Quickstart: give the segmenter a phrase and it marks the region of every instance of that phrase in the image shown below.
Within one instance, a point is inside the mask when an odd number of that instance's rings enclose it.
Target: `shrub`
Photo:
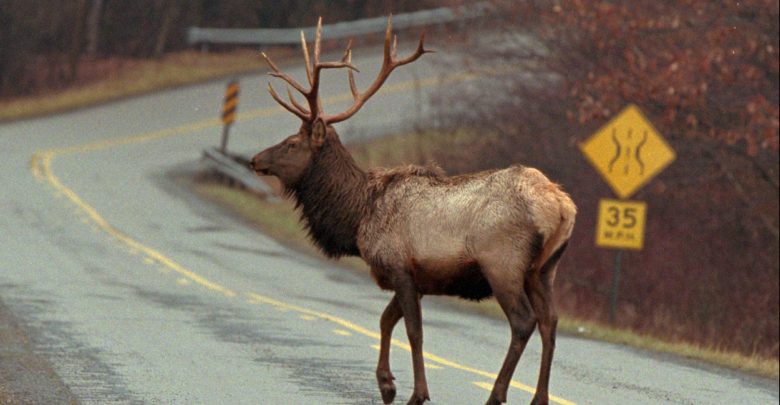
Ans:
[[[633,197],[649,203],[645,249],[625,256],[617,323],[669,339],[682,339],[744,353],[778,356],[778,1],[753,0],[723,3],[700,0],[643,2],[562,0],[527,2],[494,2],[500,17],[491,17],[464,43],[469,55],[464,62],[482,73],[483,79],[442,91],[433,98],[440,126],[503,134],[476,154],[432,156],[450,170],[469,170],[518,162],[538,167],[569,190],[580,207],[574,238],[558,279],[562,310],[605,322],[615,252],[594,247],[597,199],[612,197],[608,188],[575,147],[629,103],[638,104],[677,152],[677,161]]]

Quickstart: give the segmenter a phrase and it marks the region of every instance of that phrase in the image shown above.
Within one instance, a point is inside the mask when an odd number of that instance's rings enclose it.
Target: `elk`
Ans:
[[[376,375],[383,402],[392,403],[397,392],[388,363],[392,329],[403,317],[412,353],[414,388],[408,404],[420,404],[430,399],[425,374],[422,349],[423,337],[420,300],[425,295],[451,295],[473,300],[494,296],[508,319],[511,330],[511,344],[486,404],[504,403],[511,378],[527,342],[537,325],[542,339],[542,356],[537,388],[532,404],[547,404],[549,377],[555,342],[557,319],[553,298],[553,284],[558,263],[571,235],[577,208],[565,192],[536,169],[517,165],[508,168],[447,177],[436,165],[364,170],[358,166],[341,142],[333,125],[354,115],[380,88],[395,68],[413,62],[426,53],[423,34],[415,51],[399,60],[390,16],[385,32],[383,61],[380,72],[370,86],[362,93],[356,87],[351,60],[351,41],[340,61],[320,62],[321,18],[317,25],[312,62],[303,31],[301,35],[308,89],[281,70],[263,53],[270,68],[269,74],[286,82],[289,102],[283,99],[269,82],[268,90],[275,101],[303,121],[298,132],[253,157],[250,166],[257,174],[278,176],[287,195],[294,200],[311,240],[329,257],[360,256],[370,267],[372,276],[380,288],[395,292],[380,318],[381,339]],[[318,89],[322,69],[346,69],[354,103],[344,111],[334,115],[324,114]],[[309,106],[297,101],[290,90],[290,86],[303,95]]]

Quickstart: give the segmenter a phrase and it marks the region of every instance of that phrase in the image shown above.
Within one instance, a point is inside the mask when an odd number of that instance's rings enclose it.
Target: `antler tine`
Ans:
[[[424,54],[427,53],[435,53],[435,50],[425,49],[424,44],[425,33],[423,32],[420,37],[418,44],[418,46],[414,52],[414,53],[403,59],[402,60],[394,61],[396,67],[404,65],[414,61]]]
[[[412,55],[400,61],[396,60],[397,44],[397,37],[391,40],[392,30],[392,16],[389,16],[385,35],[384,60],[379,75],[368,89],[362,95],[357,89],[353,71],[359,72],[358,68],[352,65],[352,40],[349,41],[344,55],[340,61],[326,62],[320,62],[321,51],[322,29],[322,17],[318,18],[315,34],[313,61],[311,57],[305,36],[305,32],[301,30],[301,41],[303,50],[307,79],[311,87],[307,90],[291,76],[281,71],[265,52],[261,53],[271,69],[269,75],[284,80],[288,85],[287,90],[289,102],[281,98],[269,81],[269,91],[271,95],[280,105],[306,122],[313,122],[317,117],[321,117],[326,123],[342,121],[355,113],[381,86],[395,67],[405,64],[417,59],[421,54],[432,51],[424,49],[421,38],[417,51]],[[337,68],[347,68],[350,88],[354,101],[353,106],[341,114],[330,116],[324,115],[319,94],[319,84],[321,69],[335,69]],[[304,96],[309,105],[308,109],[298,102],[292,94],[289,87],[293,88]]]
[[[312,66],[310,60],[308,47],[305,38],[305,34],[303,30],[301,30],[300,34],[302,47],[304,56],[305,66],[306,73],[309,84],[311,85],[313,81]]]
[[[321,37],[322,19],[321,15],[318,19],[315,36],[315,40],[314,61],[315,65],[319,64],[319,60],[321,47]]]
[[[391,45],[392,27],[392,13],[388,17],[387,24],[385,32],[384,45],[384,50],[383,69],[387,65],[392,61]]]
[[[424,32],[421,36],[416,50],[410,55],[400,60],[396,59],[397,47],[397,38],[393,38],[392,33],[392,14],[388,18],[387,27],[385,31],[384,46],[384,56],[382,66],[380,71],[373,83],[363,93],[359,93],[355,87],[353,73],[348,71],[350,82],[350,87],[354,100],[354,104],[342,113],[323,117],[323,120],[327,123],[335,123],[345,120],[353,115],[362,107],[365,102],[377,92],[395,68],[413,62],[426,53],[434,52],[424,48]],[[347,50],[347,58],[351,58],[351,51]]]
[[[268,86],[269,92],[274,100],[287,110],[297,116],[304,121],[308,121],[310,118],[308,114],[306,114],[295,107],[290,105],[281,98],[278,94],[273,87],[269,81]]]
[[[297,101],[290,90],[289,85],[285,88],[287,89],[288,97],[293,106],[297,108],[301,112],[306,115],[310,115],[310,111],[309,111],[303,106],[297,102]]]
[[[346,68],[349,70],[360,71],[348,61],[342,60],[338,62],[320,62],[321,46],[322,16],[318,20],[315,36],[313,73],[312,76],[311,89],[306,95],[311,111],[316,111],[318,116],[323,115],[322,104],[318,93],[320,73],[322,69],[327,69]],[[349,46],[351,48],[351,41]]]
[[[314,55],[313,71],[312,76],[311,87],[309,91],[306,95],[307,100],[309,104],[309,108],[312,113],[312,120],[317,116],[322,115],[322,111],[321,100],[319,96],[319,80],[322,67],[319,60],[320,59],[321,43],[321,37],[322,17],[319,16],[315,32]]]
[[[305,95],[308,93],[297,81],[290,76],[282,72],[274,62],[269,58],[265,52],[261,52],[261,54],[274,72],[268,72],[271,76],[283,79],[298,91]]]
[[[353,96],[353,99],[358,97],[359,95],[358,89],[357,89],[352,69],[348,69],[348,79],[351,92]],[[352,52],[351,48],[352,44],[352,39],[350,39],[346,48],[344,56],[341,61],[351,65],[351,60]]]

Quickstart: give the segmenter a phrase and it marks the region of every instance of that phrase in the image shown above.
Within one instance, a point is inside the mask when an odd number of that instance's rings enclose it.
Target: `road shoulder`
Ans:
[[[25,328],[10,311],[0,298],[0,404],[76,404],[78,401],[54,370],[48,360],[36,353]]]

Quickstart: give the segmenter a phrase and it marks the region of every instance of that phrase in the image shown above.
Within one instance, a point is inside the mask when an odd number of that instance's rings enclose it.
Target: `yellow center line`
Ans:
[[[380,334],[365,328],[347,320],[327,313],[313,310],[300,306],[288,303],[252,292],[244,293],[250,298],[250,302],[272,305],[278,309],[296,312],[330,322],[334,323],[344,328],[365,336],[378,340],[382,337]],[[495,380],[498,374],[459,364],[454,361],[423,351],[424,358],[433,363],[443,366],[473,374],[489,378]],[[531,394],[535,394],[535,388],[534,388],[511,379],[510,386],[523,390]],[[411,346],[396,339],[391,339],[391,344],[404,350],[411,352]],[[564,405],[576,405],[575,403],[553,395],[549,395],[549,399],[554,402]],[[492,384],[490,386],[492,390]]]
[[[47,181],[55,189],[64,195],[87,215],[96,226],[116,239],[128,246],[131,250],[141,252],[150,260],[158,262],[170,269],[175,271],[189,280],[209,289],[222,293],[228,296],[236,296],[235,292],[225,287],[211,281],[187,269],[156,250],[141,243],[115,228],[98,213],[93,207],[82,200],[80,196],[64,185],[52,171],[50,165],[56,153],[42,153],[36,166],[40,176]]]
[[[145,257],[144,261],[159,263],[166,269],[172,270],[182,276],[176,283],[183,284],[191,282],[229,297],[234,297],[238,294],[229,288],[201,276],[159,252],[124,233],[113,226],[90,205],[71,189],[62,183],[52,170],[51,165],[56,157],[71,154],[91,152],[126,145],[154,141],[178,135],[183,135],[222,125],[221,119],[215,118],[136,135],[115,138],[78,145],[43,150],[35,152],[31,159],[30,170],[37,179],[46,182],[80,209],[98,228],[124,244],[132,251],[142,253]],[[245,292],[251,302],[269,304],[280,310],[288,310],[299,313],[307,318],[311,317],[329,321],[358,334],[379,340],[380,334],[341,318],[325,313],[290,304],[252,292]],[[443,77],[436,77],[390,84],[382,89],[382,93],[396,93],[415,88],[446,84],[477,79],[478,73],[462,73]],[[493,373],[466,366],[428,352],[424,352],[425,359],[439,365],[493,379],[498,375]],[[287,111],[281,107],[275,106],[252,110],[238,115],[238,121],[244,121],[273,116]],[[323,99],[324,104],[328,104],[350,100],[353,94],[347,92]],[[510,381],[512,386],[533,394],[535,389],[515,381]],[[410,352],[412,347],[405,343],[392,338],[391,344]],[[549,400],[564,405],[575,405],[570,401],[551,395]],[[478,386],[484,383],[473,383]]]

